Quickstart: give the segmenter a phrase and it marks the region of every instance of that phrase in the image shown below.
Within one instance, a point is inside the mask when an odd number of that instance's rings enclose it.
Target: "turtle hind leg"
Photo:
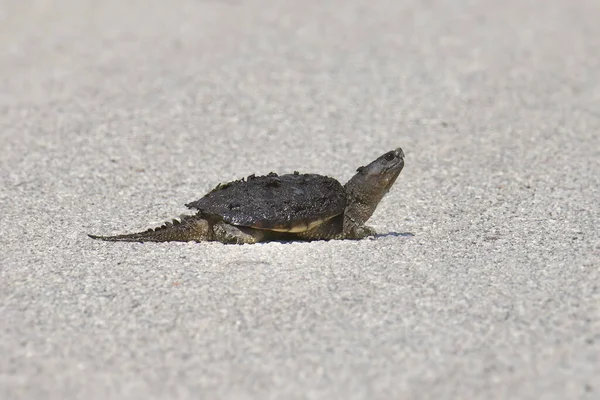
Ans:
[[[252,228],[234,226],[224,222],[218,222],[212,226],[213,234],[213,240],[228,244],[253,244],[265,240],[267,235],[266,231]]]

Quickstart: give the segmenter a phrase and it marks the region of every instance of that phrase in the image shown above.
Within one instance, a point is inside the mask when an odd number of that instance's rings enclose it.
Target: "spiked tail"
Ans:
[[[193,241],[206,241],[211,240],[212,234],[212,230],[208,221],[196,215],[181,216],[181,222],[175,219],[171,222],[167,222],[159,227],[142,232],[112,236],[106,236],[88,235],[90,238],[107,241],[138,242],[159,242],[180,241],[184,242]]]

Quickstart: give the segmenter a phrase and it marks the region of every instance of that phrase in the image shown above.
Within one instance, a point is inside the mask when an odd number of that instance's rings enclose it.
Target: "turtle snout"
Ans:
[[[403,159],[404,159],[405,156],[403,150],[401,148],[397,148],[395,151],[396,158],[397,157]]]

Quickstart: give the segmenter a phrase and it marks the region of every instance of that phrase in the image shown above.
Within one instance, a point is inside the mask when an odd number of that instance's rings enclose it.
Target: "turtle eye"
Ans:
[[[395,159],[395,155],[394,152],[390,152],[386,154],[384,158],[385,158],[386,161],[391,161]]]

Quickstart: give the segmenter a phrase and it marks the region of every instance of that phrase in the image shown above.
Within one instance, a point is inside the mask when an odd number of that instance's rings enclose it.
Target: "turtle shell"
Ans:
[[[301,174],[296,173],[278,176],[275,172],[265,176],[251,175],[247,178],[219,185],[201,199],[186,205],[187,207],[198,210],[207,217],[218,217],[229,224],[282,232],[304,232],[317,226],[325,221],[343,213],[345,206],[345,190],[338,181],[330,177],[314,174]]]

